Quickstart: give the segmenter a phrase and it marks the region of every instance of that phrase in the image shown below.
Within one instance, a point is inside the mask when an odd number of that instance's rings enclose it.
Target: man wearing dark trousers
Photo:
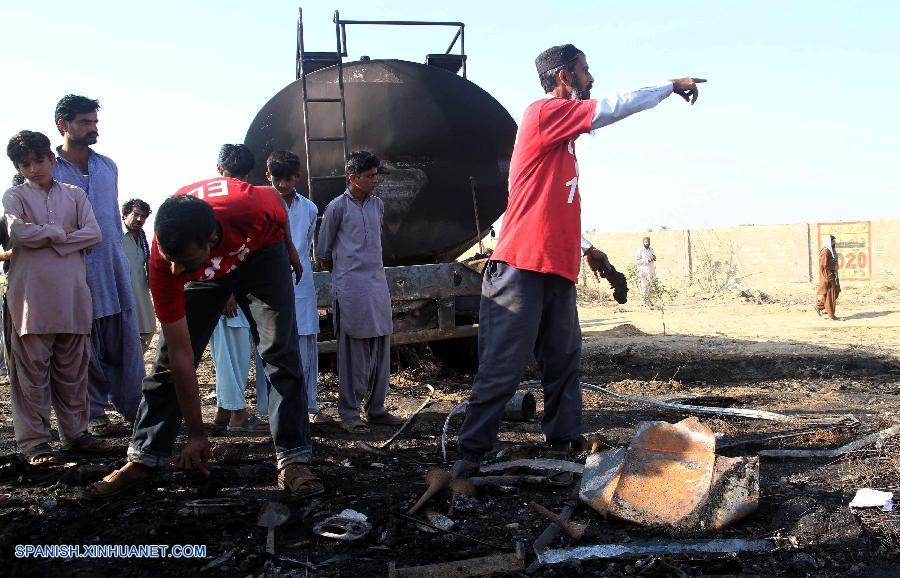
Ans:
[[[144,383],[143,397],[126,465],[84,491],[85,499],[105,499],[146,483],[155,468],[165,465],[171,458],[183,416],[188,438],[181,452],[171,462],[177,467],[206,475],[210,449],[200,410],[196,367],[229,296],[234,294],[247,316],[270,383],[269,411],[271,431],[275,446],[280,486],[294,497],[306,497],[322,493],[323,486],[307,467],[311,454],[305,382],[301,373],[291,274],[292,266],[299,279],[300,263],[289,257],[285,244],[286,213],[276,192],[271,187],[256,187],[234,178],[220,177],[184,187],[159,207],[155,223],[155,237],[151,246],[150,281],[156,312],[161,324],[160,343],[154,367]]]
[[[544,404],[543,433],[552,451],[566,453],[581,434],[582,397],[579,376],[581,337],[576,304],[575,284],[580,269],[579,250],[594,272],[609,269],[608,257],[580,236],[580,201],[575,141],[579,135],[608,125],[639,111],[653,107],[674,92],[691,102],[696,100],[698,79],[687,78],[663,82],[633,91],[616,93],[601,100],[590,100],[592,80],[584,54],[571,44],[553,47],[541,53],[534,62],[546,97],[529,105],[520,124],[510,166],[510,195],[500,240],[484,272],[479,322],[479,370],[474,382],[458,443],[461,456],[452,469],[453,478],[466,478],[478,471],[479,464],[496,440],[503,409],[515,391],[531,358],[536,358],[543,375]]]

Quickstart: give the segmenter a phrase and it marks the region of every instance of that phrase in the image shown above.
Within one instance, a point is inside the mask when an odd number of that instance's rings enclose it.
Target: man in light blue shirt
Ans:
[[[55,121],[65,143],[57,149],[58,160],[53,166],[53,178],[60,182],[78,186],[86,192],[102,234],[102,241],[93,247],[86,259],[86,276],[93,303],[93,323],[91,333],[91,355],[88,378],[88,392],[90,404],[90,432],[101,435],[108,432],[109,420],[105,411],[108,401],[112,402],[130,429],[136,415],[141,399],[141,384],[146,373],[128,264],[121,241],[120,218],[118,196],[118,168],[112,160],[95,152],[89,147],[97,142],[97,113],[99,101],[76,95],[65,95],[56,106]]]
[[[303,269],[303,275],[294,287],[295,301],[295,312],[299,338],[302,369],[307,384],[308,410],[311,425],[331,422],[330,418],[321,412],[316,400],[318,363],[317,337],[319,326],[316,292],[312,273],[311,248],[318,213],[316,205],[309,199],[297,193],[296,186],[300,179],[300,158],[291,151],[274,151],[267,160],[266,177],[282,198],[286,208],[292,240],[299,255]],[[257,380],[266,378],[257,358]]]

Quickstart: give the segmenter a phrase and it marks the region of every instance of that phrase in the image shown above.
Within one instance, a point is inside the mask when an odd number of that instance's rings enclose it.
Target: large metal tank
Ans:
[[[376,192],[384,201],[383,249],[385,266],[409,265],[450,261],[477,242],[475,211],[469,178],[474,176],[481,237],[506,208],[508,171],[517,126],[504,107],[480,87],[453,73],[437,67],[397,60],[371,60],[344,64],[344,76],[348,150],[368,150],[381,158],[383,170]],[[301,80],[297,80],[280,91],[262,108],[250,126],[245,141],[257,158],[257,165],[250,177],[252,183],[265,184],[264,161],[273,150],[289,149],[305,159]],[[314,176],[343,174],[343,148],[341,142],[311,142],[311,171]],[[340,104],[310,102],[310,138],[341,136]],[[339,96],[336,65],[307,74],[308,98],[335,98]],[[329,202],[345,190],[342,180],[322,181],[315,183],[312,196],[321,213]],[[302,178],[306,182],[306,166]]]

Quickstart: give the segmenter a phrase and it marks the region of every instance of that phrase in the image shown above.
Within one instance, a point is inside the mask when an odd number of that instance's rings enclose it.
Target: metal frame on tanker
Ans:
[[[391,344],[431,343],[436,352],[449,354],[455,361],[471,362],[474,350],[459,339],[476,337],[483,259],[466,263],[454,262],[392,267],[385,268],[392,304],[394,331],[391,337]],[[303,16],[300,8],[298,19],[296,75],[301,82],[309,198],[315,202],[314,192],[317,182],[345,178],[339,175],[313,175],[311,171],[311,146],[318,143],[341,143],[345,157],[349,154],[346,132],[346,115],[343,78],[343,59],[347,54],[347,25],[433,26],[456,27],[456,33],[444,54],[428,55],[426,63],[445,68],[466,77],[466,65],[464,23],[458,22],[342,20],[336,10],[334,14],[336,48],[335,52],[310,52],[305,49],[303,30]],[[324,137],[310,138],[308,105],[311,101],[339,104],[343,134]],[[339,97],[312,99],[307,96],[306,75],[317,70],[337,65]],[[330,271],[314,272],[318,308],[331,314],[333,306]],[[318,346],[320,354],[336,352],[336,342],[329,328],[323,328]],[[481,238],[476,204],[473,219],[477,243]],[[460,54],[451,54],[458,41]],[[454,344],[464,346],[458,352]]]

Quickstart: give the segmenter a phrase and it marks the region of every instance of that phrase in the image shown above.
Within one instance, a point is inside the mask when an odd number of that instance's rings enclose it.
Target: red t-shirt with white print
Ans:
[[[254,186],[236,179],[221,177],[192,184],[178,190],[175,195],[191,195],[202,199],[212,206],[217,220],[221,226],[222,236],[219,244],[211,250],[210,259],[201,267],[192,273],[175,275],[171,272],[170,264],[160,255],[155,235],[152,243],[150,261],[150,287],[157,316],[162,323],[170,323],[185,317],[184,286],[187,282],[221,278],[236,269],[255,251],[283,240],[287,216],[282,203],[275,190],[267,186]]]
[[[519,128],[510,166],[509,179],[509,199],[498,244],[491,257],[520,269],[559,275],[576,283],[580,267],[581,212],[578,185],[578,171],[574,142],[580,134],[589,132],[597,103],[593,100],[573,100],[558,98],[546,98],[531,104],[526,110]]]

